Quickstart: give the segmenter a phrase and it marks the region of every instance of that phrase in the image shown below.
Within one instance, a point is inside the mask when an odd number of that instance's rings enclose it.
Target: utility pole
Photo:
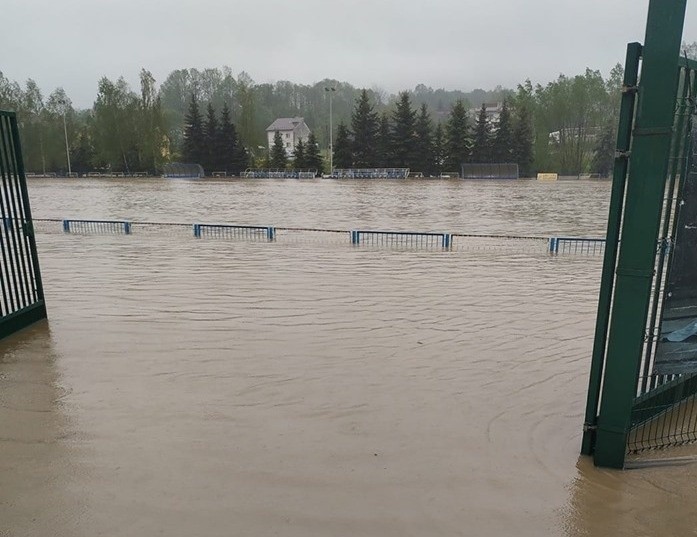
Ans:
[[[330,171],[330,176],[333,172],[333,132],[332,117],[333,113],[332,106],[332,100],[333,94],[337,89],[334,87],[325,87],[324,90],[328,93],[329,97],[329,149]]]

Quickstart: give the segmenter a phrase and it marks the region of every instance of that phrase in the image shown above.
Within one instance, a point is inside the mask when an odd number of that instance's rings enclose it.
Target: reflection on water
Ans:
[[[35,487],[33,502],[62,505],[63,518],[56,517],[52,535],[339,535],[650,535],[644,528],[689,528],[691,514],[669,503],[692,499],[691,469],[662,468],[621,473],[600,471],[578,456],[600,265],[600,258],[549,256],[542,251],[421,252],[356,248],[334,244],[249,243],[154,235],[86,236],[43,234],[38,236],[51,328],[43,378],[53,392],[45,406],[53,421],[43,469],[0,444],[2,458],[18,460],[6,482],[46,472],[52,484]],[[601,235],[608,187],[605,183],[519,183],[270,181],[200,182],[30,182],[36,216],[105,217],[177,221],[209,220],[342,228],[356,225],[401,229]],[[41,535],[43,517],[33,525],[23,514],[33,505],[4,492],[0,521],[11,520],[6,531]],[[2,407],[0,423],[16,437],[32,438],[21,419]],[[34,347],[15,352],[29,362],[43,355],[40,337],[24,332]],[[0,362],[0,389],[5,386],[8,363]]]
[[[66,387],[60,384],[58,359],[48,324],[44,321],[0,342],[0,535],[54,535],[57,527],[63,535],[82,535],[77,519],[82,513],[83,498],[73,490],[76,466],[75,458],[83,449],[71,430],[69,417],[63,412],[63,405],[69,394]]]

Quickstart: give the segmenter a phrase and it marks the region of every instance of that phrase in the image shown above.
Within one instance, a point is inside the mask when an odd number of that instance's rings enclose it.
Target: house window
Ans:
[[[285,138],[288,139],[289,137],[289,133],[285,133]]]

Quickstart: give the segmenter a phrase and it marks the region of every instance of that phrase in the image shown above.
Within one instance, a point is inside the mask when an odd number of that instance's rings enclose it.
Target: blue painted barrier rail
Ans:
[[[606,240],[602,238],[560,237],[551,237],[548,241],[548,249],[550,253],[597,255],[603,254]]]
[[[413,232],[389,231],[365,230],[354,230],[350,232],[351,239],[351,243],[355,245],[364,244],[375,246],[399,247],[412,248],[437,248],[450,249],[453,236],[449,233]]]
[[[493,234],[476,234],[377,230],[355,230],[349,231],[338,229],[237,225],[227,224],[195,223],[193,227],[193,237],[198,238],[217,238],[256,241],[276,241],[279,231],[284,241],[294,242],[302,235],[322,234],[339,236],[348,235],[351,244],[390,248],[419,249],[470,250],[513,251],[521,247],[534,251],[543,250],[542,244],[547,243],[547,252],[554,254],[581,255],[603,255],[605,247],[605,238],[563,236],[557,237]],[[33,223],[62,223],[63,232],[81,234],[121,234],[144,233],[164,233],[184,235],[191,233],[192,224],[181,222],[164,222],[36,218]],[[5,217],[0,230],[8,231],[22,224]]]
[[[276,236],[276,231],[275,227],[269,226],[252,226],[240,225],[218,224],[202,224],[193,224],[193,233],[196,238],[208,237],[219,238],[230,238],[246,240],[263,240],[274,241]]]
[[[62,222],[64,232],[68,233],[99,234],[131,234],[131,223],[127,221],[107,220],[86,220],[64,219]]]

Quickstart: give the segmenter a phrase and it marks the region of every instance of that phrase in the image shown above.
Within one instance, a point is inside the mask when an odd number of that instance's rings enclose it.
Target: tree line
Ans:
[[[488,118],[486,104],[482,104],[476,120],[472,125],[468,108],[463,100],[456,100],[444,122],[435,123],[426,104],[422,103],[418,110],[412,104],[412,98],[408,92],[401,92],[392,111],[377,112],[367,91],[363,91],[356,102],[349,125],[339,122],[334,150],[334,164],[336,168],[384,168],[397,167],[406,168],[429,175],[438,175],[446,171],[459,172],[461,163],[517,162],[523,175],[531,173],[533,161],[533,136],[531,112],[526,102],[520,101],[513,96],[504,100],[497,122]]]
[[[270,165],[265,129],[277,117],[303,116],[310,127],[327,165],[329,112],[327,88],[332,88],[335,150],[334,165],[406,165],[420,172],[457,171],[457,161],[517,160],[525,174],[543,170],[567,174],[592,172],[607,173],[611,168],[623,68],[617,65],[606,78],[590,69],[576,76],[563,75],[544,85],[524,81],[515,89],[477,90],[467,93],[420,86],[393,96],[378,88],[361,90],[341,81],[324,80],[310,86],[283,81],[272,84],[257,84],[244,72],[234,76],[229,68],[175,70],[158,86],[150,71],[141,70],[139,91],[134,91],[124,79],[100,79],[95,100],[90,108],[78,109],[60,87],[45,97],[33,79],[21,85],[0,75],[0,108],[18,111],[27,170],[38,172],[67,172],[63,120],[66,124],[72,172],[96,170],[158,172],[167,161],[208,160],[207,171],[230,167],[231,172],[243,166],[242,147],[251,166]],[[469,111],[485,102],[505,102],[510,116],[510,125],[483,122]],[[190,113],[192,95],[204,117],[200,118],[198,142],[186,146],[185,135],[192,124]],[[228,153],[226,162],[217,162],[202,149],[202,145],[237,151],[234,159]],[[509,149],[502,153],[504,143]]]
[[[228,174],[237,175],[248,167],[250,161],[248,153],[238,136],[236,127],[232,121],[229,106],[224,101],[219,119],[210,101],[207,106],[205,119],[202,117],[196,96],[192,94],[189,109],[184,121],[184,135],[181,152],[182,160],[188,163],[196,163],[201,165],[208,175],[217,172],[224,172]]]

